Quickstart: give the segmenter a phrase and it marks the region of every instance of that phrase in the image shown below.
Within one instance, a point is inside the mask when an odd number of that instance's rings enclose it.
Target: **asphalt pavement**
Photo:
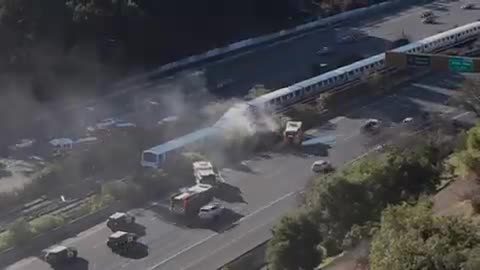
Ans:
[[[295,206],[298,199],[297,192],[301,190],[313,175],[310,169],[312,162],[318,159],[328,160],[337,167],[364,155],[374,148],[371,137],[361,132],[360,128],[366,119],[375,118],[382,120],[384,128],[399,125],[405,117],[417,117],[424,111],[440,113],[450,118],[458,119],[471,117],[470,113],[445,105],[450,96],[454,93],[462,77],[453,75],[447,76],[432,75],[403,88],[394,94],[362,105],[332,119],[327,123],[314,128],[309,132],[335,137],[328,145],[319,145],[316,151],[305,153],[264,153],[244,162],[242,169],[232,168],[222,168],[222,175],[235,194],[226,205],[231,209],[231,213],[215,227],[207,228],[198,227],[190,228],[175,222],[168,214],[165,202],[154,203],[147,209],[135,209],[131,211],[137,218],[139,224],[145,226],[145,236],[139,239],[148,249],[128,257],[117,256],[106,247],[105,242],[110,232],[103,223],[97,225],[73,238],[65,240],[63,244],[78,247],[80,256],[88,263],[88,269],[94,270],[127,269],[215,269],[269,237],[271,228],[278,219]],[[47,264],[33,256],[8,267],[9,270],[28,269],[42,270],[50,268]],[[405,127],[404,132],[412,132]],[[83,263],[78,268],[86,267]]]
[[[84,125],[91,124],[93,120],[107,117],[152,118],[161,118],[174,114],[180,114],[188,108],[200,107],[220,97],[243,96],[256,84],[261,84],[270,89],[277,89],[313,76],[312,65],[325,63],[333,67],[350,55],[355,54],[367,57],[385,50],[390,42],[407,35],[413,41],[480,19],[480,10],[460,10],[463,1],[440,0],[416,7],[397,10],[360,20],[353,20],[331,29],[322,29],[275,43],[255,50],[238,54],[206,65],[196,69],[183,71],[173,76],[139,83],[138,89],[111,99],[102,99],[95,104],[95,112],[90,111],[84,106],[70,113],[75,121],[67,122],[77,126],[81,124],[77,119],[82,119]],[[336,44],[337,37],[356,31],[364,33],[366,37],[360,41],[349,44]],[[422,24],[420,14],[427,9],[432,10],[437,17],[435,24]],[[149,100],[158,100],[161,109],[153,115],[145,109]],[[324,46],[335,49],[333,54],[321,56],[316,53]],[[136,114],[141,116],[132,117]]]
[[[271,225],[290,209],[295,207],[296,197],[295,192],[303,188],[312,176],[310,166],[316,159],[327,159],[335,166],[339,166],[369,151],[371,138],[360,132],[360,127],[367,118],[380,118],[387,126],[398,124],[404,117],[416,116],[424,110],[448,113],[450,117],[466,117],[470,115],[458,109],[450,108],[444,104],[453,90],[445,89],[458,83],[455,79],[435,76],[423,80],[392,95],[355,109],[333,119],[328,124],[318,127],[319,132],[336,136],[335,142],[330,146],[320,146],[315,151],[316,155],[268,153],[245,162],[247,169],[224,168],[221,173],[236,195],[227,205],[232,209],[229,219],[216,228],[190,228],[177,224],[168,215],[163,201],[146,209],[135,209],[131,212],[137,216],[138,223],[146,227],[146,234],[139,240],[148,247],[148,254],[144,250],[131,259],[114,254],[104,245],[109,233],[104,224],[99,224],[73,238],[65,240],[65,244],[78,247],[80,255],[88,264],[79,264],[78,269],[104,270],[113,269],[214,269],[265,239],[269,237]],[[252,81],[258,82],[255,77],[260,73],[270,74],[282,78],[290,72],[294,73],[298,72],[303,61],[314,59],[317,48],[332,43],[325,40],[325,35],[319,32],[291,42],[285,42],[261,52],[222,62],[207,68],[216,69],[219,75],[229,71],[238,76],[246,76],[253,73]],[[419,18],[423,8],[416,8],[403,12],[392,18],[393,22],[381,20],[364,28],[373,36],[382,38],[395,37],[403,30],[415,37],[427,36],[465,22],[474,20],[473,15],[469,17],[464,13],[477,11],[465,11],[458,9],[462,2],[451,2],[452,9],[435,11],[445,23],[436,25],[422,25]],[[32,257],[22,260],[6,269],[33,269],[37,270],[50,269],[48,265],[37,258]],[[371,44],[360,42],[342,47],[341,56],[346,51],[358,51],[364,54],[373,53]],[[278,52],[269,56],[275,60],[268,69],[261,65],[269,61],[261,57],[271,50]],[[245,65],[234,65],[238,61],[245,61]],[[258,64],[251,62],[256,56]]]

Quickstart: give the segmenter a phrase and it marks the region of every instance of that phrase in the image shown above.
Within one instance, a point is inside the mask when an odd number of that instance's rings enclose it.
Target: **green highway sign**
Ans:
[[[408,66],[417,67],[429,67],[430,65],[430,56],[424,55],[419,55],[407,54],[407,64]]]
[[[454,57],[449,59],[449,68],[451,71],[458,72],[474,72],[474,64],[472,59],[464,58]]]

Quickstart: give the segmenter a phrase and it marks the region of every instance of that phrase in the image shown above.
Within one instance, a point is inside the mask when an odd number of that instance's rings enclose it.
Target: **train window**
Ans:
[[[351,70],[348,74],[350,75],[348,76],[351,76],[355,73],[352,71]]]

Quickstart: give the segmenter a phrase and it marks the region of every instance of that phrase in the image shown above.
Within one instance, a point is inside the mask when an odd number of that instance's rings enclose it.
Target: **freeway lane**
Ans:
[[[387,42],[401,37],[402,32],[413,40],[417,40],[468,22],[474,21],[480,18],[480,10],[461,10],[462,1],[446,1],[439,0],[421,7],[410,8],[399,12],[392,12],[360,21],[356,20],[335,29],[321,30],[277,43],[250,53],[246,53],[211,63],[199,69],[186,71],[172,77],[144,83],[149,87],[141,91],[142,87],[136,91],[120,96],[112,102],[106,100],[98,103],[95,107],[106,111],[101,116],[120,116],[128,112],[140,110],[145,106],[144,100],[155,98],[164,101],[162,112],[154,116],[160,118],[183,111],[185,107],[200,106],[217,97],[207,94],[207,87],[224,82],[232,81],[219,91],[221,95],[244,95],[254,84],[264,84],[268,88],[275,89],[312,76],[312,63],[326,63],[334,65],[347,55],[354,52],[366,56],[384,51]],[[370,37],[359,42],[341,45],[335,44],[336,36],[349,32],[353,28],[365,32]],[[438,17],[438,23],[429,25],[420,23],[420,14],[427,8],[432,9]],[[330,56],[319,56],[315,53],[324,46],[335,47],[338,51]],[[197,96],[187,97],[178,94],[179,90],[196,93],[200,92],[202,97],[209,96],[201,102]],[[86,108],[81,108],[72,113],[76,120],[86,115]],[[145,112],[139,118],[148,116],[149,112]],[[85,123],[92,124],[90,120]]]
[[[137,216],[138,222],[146,227],[146,235],[140,240],[149,247],[149,255],[143,258],[125,258],[111,253],[105,245],[105,240],[109,233],[104,224],[99,224],[74,238],[65,240],[65,244],[78,247],[80,255],[90,263],[88,269],[96,270],[123,269],[213,269],[236,256],[242,251],[247,249],[269,236],[270,225],[295,205],[295,196],[291,193],[303,188],[312,175],[309,169],[312,162],[321,157],[297,154],[268,153],[246,162],[251,172],[232,169],[223,169],[222,173],[227,182],[241,190],[244,203],[238,200],[229,204],[233,211],[243,216],[237,225],[224,231],[195,228],[186,228],[173,223],[166,214],[161,201],[158,206],[147,209],[136,209],[131,212]],[[335,166],[339,166],[365,152],[370,139],[359,131],[364,120],[373,117],[381,119],[387,125],[397,123],[407,116],[414,116],[425,110],[448,113],[450,117],[467,116],[461,110],[445,107],[444,102],[453,91],[441,88],[458,83],[459,78],[438,77],[432,76],[405,88],[394,95],[383,98],[373,103],[330,120],[329,124],[318,127],[323,133],[335,134],[337,140],[322,158],[330,160]],[[6,268],[11,270],[28,269],[49,269],[48,265],[36,258],[28,258]]]

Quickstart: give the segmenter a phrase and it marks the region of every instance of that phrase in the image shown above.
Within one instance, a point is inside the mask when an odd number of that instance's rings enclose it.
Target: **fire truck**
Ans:
[[[286,123],[286,127],[284,133],[284,139],[285,143],[290,144],[299,144],[302,142],[303,138],[302,122],[300,121],[289,121]]]
[[[214,186],[218,184],[218,179],[217,175],[214,170],[212,163],[208,161],[196,161],[198,162],[193,162],[193,173],[197,184],[208,184]]]
[[[199,209],[213,200],[213,189],[212,185],[204,184],[197,184],[197,185],[187,188],[182,191],[171,196],[170,201],[170,211],[175,214],[188,217],[197,216]]]

